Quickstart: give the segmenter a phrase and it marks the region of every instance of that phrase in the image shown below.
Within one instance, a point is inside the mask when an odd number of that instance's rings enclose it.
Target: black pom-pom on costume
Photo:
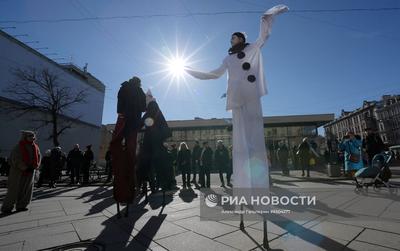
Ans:
[[[254,81],[255,83],[256,77],[253,75],[249,75],[247,78],[248,81],[253,83]]]
[[[249,70],[251,66],[250,63],[246,62],[242,64],[243,71],[244,70]]]

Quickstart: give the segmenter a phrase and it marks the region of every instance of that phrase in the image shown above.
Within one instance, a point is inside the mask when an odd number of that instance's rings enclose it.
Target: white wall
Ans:
[[[37,112],[15,119],[11,119],[10,115],[0,112],[0,156],[4,157],[8,157],[10,152],[20,139],[20,130],[33,130],[35,125],[31,121],[32,119],[42,115],[41,113]],[[73,145],[77,143],[81,145],[81,150],[84,150],[86,145],[92,144],[92,149],[95,154],[95,159],[97,159],[101,136],[101,127],[96,127],[86,124],[77,122],[73,124],[71,129],[66,130],[64,134],[58,138],[64,152],[68,153],[68,151],[72,149]],[[53,147],[52,139],[47,139],[52,128],[50,124],[49,126],[42,128],[37,131],[37,142],[41,150],[42,154],[47,150]],[[0,109],[4,109],[4,102],[0,102]]]
[[[59,77],[60,83],[70,87],[73,90],[77,90],[86,89],[88,94],[85,104],[77,104],[71,107],[70,111],[68,111],[66,115],[73,117],[81,116],[80,120],[101,127],[104,99],[104,91],[101,91],[89,85],[82,79],[68,72],[54,63],[40,56],[7,38],[0,33],[0,96],[7,97],[3,90],[15,78],[10,69],[32,67],[39,70],[46,68],[50,70],[53,74],[57,74]]]
[[[30,49],[16,42],[0,31],[0,97],[4,97],[10,99],[4,91],[11,81],[15,80],[15,76],[12,73],[12,69],[21,68],[34,68],[40,71],[45,68],[49,69],[52,73],[57,74],[61,84],[69,87],[73,90],[78,90],[85,89],[87,93],[86,103],[82,104],[77,104],[71,107],[70,111],[67,111],[66,116],[73,117],[81,116],[79,121],[73,123],[73,128],[66,131],[59,139],[63,151],[68,152],[76,142],[81,145],[81,149],[84,150],[86,145],[91,144],[97,159],[100,142],[100,136],[104,99],[104,85],[100,82],[98,88],[91,86],[83,79],[65,70],[59,65],[36,53]],[[39,112],[31,113],[17,119],[13,119],[13,116],[4,112],[5,102],[0,100],[0,156],[8,156],[11,150],[18,142],[20,138],[20,130],[31,130],[36,127],[31,120],[43,114]],[[48,137],[52,129],[50,124],[48,127],[41,128],[38,132],[38,142],[42,153],[53,146],[52,141]]]

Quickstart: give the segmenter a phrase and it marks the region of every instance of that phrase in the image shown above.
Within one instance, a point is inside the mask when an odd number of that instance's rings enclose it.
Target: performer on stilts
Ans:
[[[173,175],[172,158],[165,144],[166,139],[172,136],[172,132],[167,123],[164,116],[150,90],[146,94],[146,103],[147,105],[146,112],[143,116],[142,120],[145,127],[143,141],[143,151],[140,153],[146,156],[147,163],[142,163],[142,175],[149,172],[149,170],[143,170],[146,168],[150,168],[150,173],[152,169],[155,173],[156,178],[155,187],[155,191],[161,188],[163,195],[163,205],[165,202],[165,192],[171,188],[173,184]]]
[[[135,167],[136,160],[137,133],[141,126],[141,116],[146,108],[146,97],[141,87],[141,81],[138,77],[134,77],[122,83],[118,94],[118,102],[117,109],[118,117],[110,144],[110,151],[111,151],[114,180],[114,191],[113,189],[114,198],[117,202],[118,216],[120,216],[119,203],[127,203],[128,206],[135,199],[136,173]],[[128,209],[127,207],[126,217],[128,213]]]
[[[198,79],[215,79],[220,77],[228,70],[228,83],[226,95],[227,99],[226,110],[232,110],[233,140],[233,182],[234,192],[240,193],[247,189],[269,189],[269,173],[265,145],[263,119],[261,102],[260,98],[267,94],[267,84],[264,78],[264,70],[262,59],[261,48],[270,34],[273,20],[276,15],[288,11],[288,7],[284,5],[277,5],[264,13],[261,18],[260,31],[258,39],[253,43],[246,43],[246,37],[244,33],[240,32],[233,33],[231,39],[231,46],[225,59],[220,67],[210,72],[205,72],[194,70],[188,67],[185,69],[189,74]],[[266,220],[264,217],[264,247],[268,249],[268,241],[266,237]],[[244,230],[243,222],[241,217],[241,229]]]

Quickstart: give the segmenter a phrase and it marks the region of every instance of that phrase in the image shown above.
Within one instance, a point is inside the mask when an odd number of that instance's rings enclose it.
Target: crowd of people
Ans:
[[[188,189],[193,185],[197,188],[210,188],[210,176],[211,170],[218,170],[221,187],[231,186],[232,166],[232,146],[226,147],[222,140],[218,140],[214,152],[207,141],[201,142],[195,141],[193,148],[189,148],[187,142],[180,142],[178,149],[175,144],[167,144],[164,139],[158,144],[154,144],[154,131],[146,130],[139,146],[137,167],[136,171],[140,186],[145,190],[148,183],[152,192],[160,190],[177,189],[176,175],[181,174],[182,180],[182,189]],[[49,187],[54,188],[61,175],[61,171],[66,165],[66,173],[70,179],[70,185],[89,184],[89,169],[95,159],[90,145],[86,146],[86,151],[81,151],[79,144],[74,145],[72,150],[66,155],[59,146],[46,150],[42,157],[38,146],[35,142],[36,136],[34,132],[28,131],[22,131],[21,139],[12,151],[9,159],[1,158],[1,175],[9,175],[8,186],[8,191],[1,210],[5,213],[10,213],[15,204],[16,211],[24,211],[32,198],[35,172],[40,170],[37,187],[41,187],[46,181]],[[339,156],[342,160],[345,174],[351,176],[358,170],[372,163],[373,156],[387,149],[378,134],[371,129],[367,127],[364,138],[349,131],[339,142]],[[315,164],[315,159],[320,157],[316,150],[316,144],[306,137],[290,153],[290,149],[284,142],[280,142],[276,153],[276,160],[284,175],[289,175],[288,159],[292,158],[293,164],[300,167],[302,171],[302,176],[310,177],[310,170]],[[105,157],[107,182],[112,181],[112,152],[108,150]]]
[[[177,189],[176,176],[181,172],[182,182],[182,189],[188,189],[194,184],[196,188],[211,188],[210,172],[217,169],[222,188],[226,186],[232,187],[231,178],[233,172],[232,163],[232,146],[226,147],[222,140],[218,140],[214,151],[207,141],[201,143],[196,140],[191,150],[186,142],[180,142],[179,147],[174,144],[167,144],[166,140],[172,136],[172,132],[169,128],[156,101],[149,91],[145,98],[145,114],[141,115],[142,109],[138,110],[138,114],[132,115],[132,120],[125,120],[128,116],[126,111],[133,103],[124,108],[121,104],[119,119],[116,126],[116,131],[120,131],[122,136],[117,144],[119,148],[113,152],[112,143],[105,156],[107,182],[111,181],[114,176],[114,187],[119,182],[117,177],[124,178],[121,166],[127,166],[132,172],[134,182],[125,185],[138,187],[146,191],[149,184],[151,191]],[[94,162],[94,156],[91,145],[87,145],[85,151],[81,150],[78,143],[66,155],[59,146],[46,150],[42,157],[39,147],[36,143],[36,134],[31,131],[22,131],[21,139],[12,151],[8,159],[1,159],[1,175],[8,175],[8,190],[1,209],[3,213],[10,213],[15,205],[16,211],[25,211],[31,200],[36,171],[40,170],[36,187],[40,187],[47,181],[49,188],[55,188],[64,168],[70,179],[70,185],[84,185],[89,183],[89,171]],[[368,127],[364,139],[350,131],[339,143],[339,151],[343,154],[344,172],[351,176],[365,165],[370,165],[374,156],[386,149],[378,134]],[[275,152],[268,151],[268,166],[271,166],[271,159],[275,158],[284,175],[289,175],[289,159],[292,159],[293,166],[302,168],[302,176],[310,177],[310,169],[316,165],[317,159],[321,157],[317,152],[317,146],[314,141],[304,138],[298,146],[291,149],[282,141]],[[131,92],[136,89],[141,91],[140,80],[133,78],[131,82],[126,82],[120,90]],[[139,148],[136,152],[137,136],[138,131],[143,131],[143,137],[139,142]],[[133,135],[126,127],[127,125],[136,128]],[[118,100],[134,100],[128,95],[124,99],[121,95]],[[122,162],[115,161],[116,158],[121,158]],[[118,151],[128,156],[118,155]],[[132,83],[136,88],[131,87]]]

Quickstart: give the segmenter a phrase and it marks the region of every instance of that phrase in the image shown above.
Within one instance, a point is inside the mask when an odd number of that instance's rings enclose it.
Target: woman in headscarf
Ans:
[[[30,131],[21,131],[22,135],[21,139],[11,152],[9,160],[10,162],[10,173],[8,179],[8,190],[2,206],[1,211],[6,214],[11,213],[11,212],[15,205],[17,212],[29,210],[27,208],[31,201],[33,192],[35,170],[37,170],[40,165],[41,156],[39,147],[35,142],[36,138],[34,132]]]

